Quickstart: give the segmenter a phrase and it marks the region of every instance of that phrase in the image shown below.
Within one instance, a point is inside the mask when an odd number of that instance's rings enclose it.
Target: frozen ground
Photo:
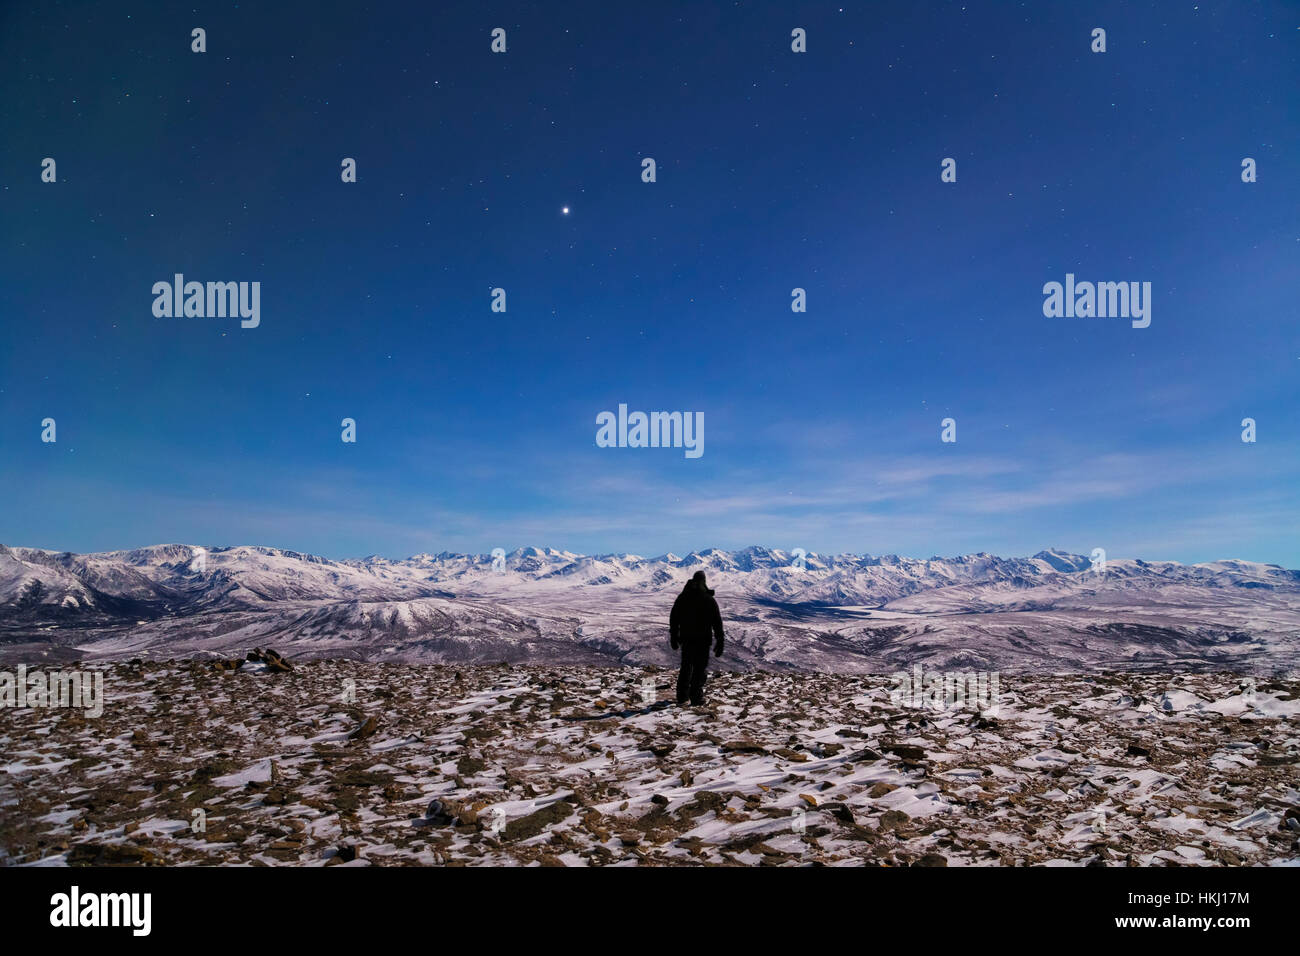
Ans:
[[[0,864],[513,865],[1294,865],[1300,857],[1299,683],[1263,678],[1254,686],[1224,674],[1002,677],[996,710],[922,710],[891,702],[888,676],[721,672],[708,683],[709,707],[684,710],[670,704],[672,673],[652,668],[508,665],[420,665],[316,659],[283,674],[249,662],[229,671],[213,661],[104,664],[105,712],[95,719],[67,709],[0,710]]]

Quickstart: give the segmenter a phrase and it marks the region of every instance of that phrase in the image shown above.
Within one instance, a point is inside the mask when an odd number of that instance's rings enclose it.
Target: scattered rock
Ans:
[[[853,813],[850,807],[843,803],[828,803],[823,805],[822,809],[835,818],[845,823],[854,824],[856,821]]]
[[[487,764],[485,760],[468,756],[463,756],[457,760],[457,771],[459,775],[466,777],[472,776],[481,772],[486,768]]]
[[[907,745],[890,745],[883,748],[886,752],[892,753],[902,759],[911,761],[920,760],[925,758],[925,750],[919,746]]]
[[[505,826],[501,834],[503,842],[512,842],[528,839],[540,833],[547,827],[565,820],[575,812],[574,806],[566,801],[559,800],[526,816],[509,822]]]
[[[768,749],[761,744],[753,741],[745,740],[737,740],[720,744],[720,750],[724,753],[745,753],[764,754],[768,753]]]
[[[162,862],[154,852],[134,844],[100,844],[84,841],[73,846],[67,855],[67,865],[72,866],[132,866],[155,865]]]
[[[17,810],[0,833],[0,860],[15,865],[66,860],[72,865],[362,864],[361,848],[384,845],[383,864],[556,866],[579,859],[593,865],[1039,865],[1054,861],[1092,866],[1183,864],[1189,846],[1213,866],[1275,865],[1300,854],[1300,809],[1283,802],[1298,750],[1285,718],[1270,714],[1300,683],[1262,689],[1252,724],[1189,708],[1152,735],[1132,709],[1136,697],[1157,701],[1172,679],[1165,674],[1111,677],[1029,676],[1017,681],[999,727],[984,727],[965,714],[921,714],[890,706],[886,677],[719,672],[709,686],[715,714],[637,708],[637,681],[576,664],[462,668],[458,683],[450,667],[316,661],[298,661],[291,678],[261,679],[275,655],[256,648],[253,663],[220,660],[224,679],[202,664],[105,665],[120,702],[95,721],[33,710],[22,722],[0,709],[10,773],[0,774],[0,804]],[[1179,676],[1172,685],[1211,703],[1240,693],[1237,679],[1209,673]],[[910,817],[888,795],[901,787],[948,806],[947,814]],[[1082,841],[1060,840],[1098,806],[1108,807],[1107,831]],[[554,708],[560,688],[582,703],[604,696],[613,712],[593,715]],[[160,833],[150,821],[185,820],[200,806],[208,812],[207,830]],[[348,678],[364,700],[384,700],[371,717],[338,695]],[[1197,818],[1179,834],[1161,823],[1173,812]],[[1071,765],[1030,759],[1052,749],[1072,756]],[[1155,749],[1162,750],[1160,777],[1141,771]],[[506,805],[537,809],[513,821],[499,811]],[[1230,848],[1212,835],[1234,826]],[[741,763],[762,775],[738,776]],[[369,751],[383,731],[382,754]],[[862,718],[848,735],[842,722]]]
[[[344,863],[355,861],[360,855],[360,847],[355,844],[350,843],[341,845],[337,848],[336,857]]]
[[[893,831],[905,825],[911,820],[907,814],[897,810],[887,810],[882,815],[878,825],[878,830],[884,832]]]

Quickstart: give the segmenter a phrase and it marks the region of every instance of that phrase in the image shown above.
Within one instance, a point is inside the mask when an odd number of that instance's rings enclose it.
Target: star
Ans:
[[[566,205],[561,210],[562,214],[567,216],[570,212],[570,208]]]

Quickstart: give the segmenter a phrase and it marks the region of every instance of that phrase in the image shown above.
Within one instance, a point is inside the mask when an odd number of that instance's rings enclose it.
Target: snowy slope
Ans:
[[[731,642],[726,664],[743,668],[870,671],[924,661],[974,658],[1001,669],[1074,670],[1096,667],[1284,671],[1296,664],[1300,628],[1300,572],[1234,559],[1195,565],[1112,558],[1100,574],[1084,556],[1052,549],[1019,559],[982,553],[948,558],[809,554],[798,567],[790,552],[756,547],[735,551],[709,549],[681,556],[585,555],[545,548],[516,548],[498,566],[491,555],[421,554],[400,561],[379,557],[340,561],[268,547],[208,547],[174,544],[82,555],[0,545],[0,654],[18,658],[36,645],[52,644],[75,656],[161,656],[236,650],[267,643],[299,655],[423,661],[526,660],[574,663],[667,663],[664,634],[669,606],[684,581],[702,568],[721,600]]]
[[[469,668],[312,661],[280,674],[248,662],[235,670],[194,663],[97,664],[109,703],[97,719],[49,709],[0,712],[0,809],[0,867],[90,864],[240,865],[859,866],[1294,866],[1300,859],[1300,798],[1294,768],[1300,756],[1300,683],[1208,675],[1095,675],[1007,677],[986,705],[924,710],[895,698],[889,676],[711,674],[705,708],[674,708],[672,672],[551,665]],[[206,831],[190,828],[198,805],[206,807]]]

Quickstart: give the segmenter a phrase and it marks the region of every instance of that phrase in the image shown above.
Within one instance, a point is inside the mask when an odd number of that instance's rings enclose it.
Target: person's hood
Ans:
[[[699,577],[693,577],[685,583],[682,594],[689,594],[697,591],[708,596],[713,596],[715,593],[714,589],[708,588],[705,580]]]

